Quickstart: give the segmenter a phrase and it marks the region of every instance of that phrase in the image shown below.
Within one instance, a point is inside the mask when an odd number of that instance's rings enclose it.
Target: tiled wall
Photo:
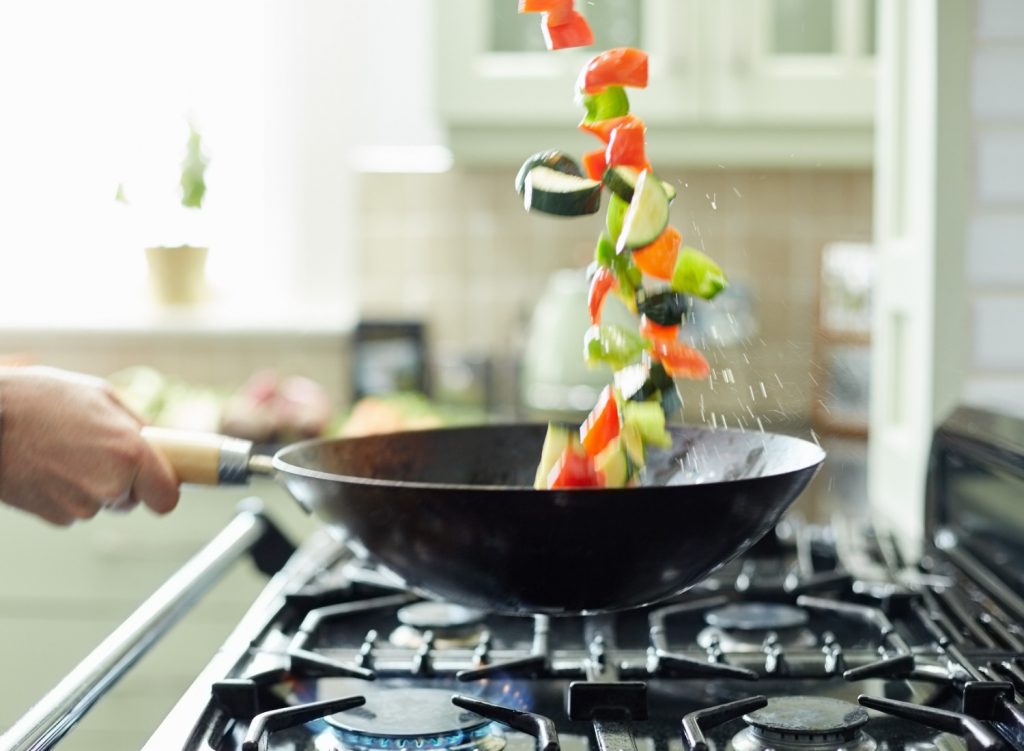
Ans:
[[[972,288],[972,366],[967,385],[968,399],[1002,408],[1011,407],[1024,411],[1024,340],[1019,333],[1024,317],[1024,97],[1020,94],[1024,80],[1024,4],[1014,0],[979,0],[972,77],[972,129],[975,171],[968,237],[968,278]]]
[[[604,214],[573,221],[525,213],[512,187],[513,170],[455,170],[442,174],[364,174],[359,251],[363,316],[418,318],[427,321],[434,351],[491,356],[517,351],[528,320],[548,276],[557,269],[586,267]],[[764,413],[770,407],[802,420],[809,411],[816,368],[813,359],[819,254],[826,243],[838,240],[870,240],[872,175],[866,170],[738,171],[722,169],[663,174],[680,189],[672,216],[687,243],[703,249],[721,263],[734,283],[745,285],[753,294],[760,331],[747,349],[721,353],[723,366],[734,363],[737,382],[728,389],[704,393],[708,407],[742,413],[751,385],[759,395],[762,380],[771,398],[753,406]]]

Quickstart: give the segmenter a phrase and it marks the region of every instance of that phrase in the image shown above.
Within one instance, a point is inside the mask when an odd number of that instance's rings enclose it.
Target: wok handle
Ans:
[[[181,482],[206,485],[238,485],[247,483],[252,473],[257,472],[267,474],[273,472],[266,457],[252,455],[253,442],[217,434],[152,427],[143,427],[142,437],[168,460]]]

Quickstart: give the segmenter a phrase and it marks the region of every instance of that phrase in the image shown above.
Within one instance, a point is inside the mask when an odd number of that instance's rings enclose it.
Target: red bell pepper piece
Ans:
[[[639,330],[641,335],[655,343],[662,341],[669,342],[677,340],[680,327],[679,325],[661,325],[649,319],[646,315],[641,315]]]
[[[542,30],[546,45],[549,50],[554,50],[575,47],[588,46],[594,43],[594,38],[592,30],[585,17],[575,10],[571,10],[567,16],[561,12],[554,11],[544,14]]]
[[[643,128],[643,121],[631,113],[623,116],[614,118],[609,118],[604,120],[591,122],[580,122],[578,126],[580,130],[591,133],[600,139],[603,143],[608,144],[612,131],[625,124],[636,122]]]
[[[680,232],[670,224],[655,241],[643,247],[633,251],[632,258],[636,266],[651,277],[670,281],[674,272],[678,253],[682,238]]]
[[[521,14],[526,13],[549,12],[557,13],[561,12],[565,17],[573,8],[573,0],[519,0],[518,11]]]
[[[597,403],[580,428],[580,441],[585,452],[591,457],[597,456],[608,444],[612,440],[619,435],[620,427],[619,411],[611,386],[606,386],[602,391]]]
[[[601,266],[597,269],[591,281],[588,297],[588,304],[591,321],[595,324],[600,323],[601,311],[608,292],[616,286],[616,277],[610,268]]]
[[[601,181],[607,166],[605,154],[606,149],[598,149],[587,153],[582,156],[581,161],[585,172],[590,179]]]
[[[569,488],[604,487],[604,476],[595,468],[593,458],[576,447],[568,446],[552,468],[547,480],[547,487],[551,489]]]
[[[609,140],[606,149],[606,163],[608,167],[621,165],[635,167],[642,170],[647,166],[644,137],[646,128],[643,122],[639,119],[622,123],[611,131]]]
[[[605,51],[591,59],[581,70],[577,87],[587,94],[595,94],[612,85],[646,88],[648,80],[648,54],[643,51],[629,46]]]
[[[651,352],[653,357],[659,361],[670,376],[683,378],[700,379],[707,378],[711,371],[708,362],[700,352],[678,341],[655,340]]]

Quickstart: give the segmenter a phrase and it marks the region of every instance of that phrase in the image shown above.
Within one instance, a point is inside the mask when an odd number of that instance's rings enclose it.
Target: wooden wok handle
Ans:
[[[252,457],[253,442],[222,435],[153,427],[144,427],[141,432],[144,439],[168,460],[181,482],[206,485],[226,485],[245,484],[254,471],[265,472],[269,470],[263,457]]]

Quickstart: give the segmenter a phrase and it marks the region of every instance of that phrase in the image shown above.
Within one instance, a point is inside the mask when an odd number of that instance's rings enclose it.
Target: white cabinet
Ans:
[[[808,126],[869,126],[872,122],[874,69],[874,0],[724,0],[718,3],[706,3],[701,6],[706,12],[707,38],[725,40],[724,44],[708,48],[707,114],[721,122],[798,124]]]
[[[595,44],[587,49],[544,51],[537,15],[518,15],[515,0],[435,0],[438,106],[457,159],[465,163],[504,163],[541,148],[557,147],[577,151],[594,148],[590,137],[574,132],[581,113],[573,98],[575,80],[581,65],[597,51],[621,45],[639,46],[650,53],[650,86],[644,91],[629,90],[632,109],[649,124],[649,150],[655,163],[790,166],[805,164],[869,164],[871,159],[874,74],[874,0],[605,0],[600,3],[576,2],[594,26]]]

